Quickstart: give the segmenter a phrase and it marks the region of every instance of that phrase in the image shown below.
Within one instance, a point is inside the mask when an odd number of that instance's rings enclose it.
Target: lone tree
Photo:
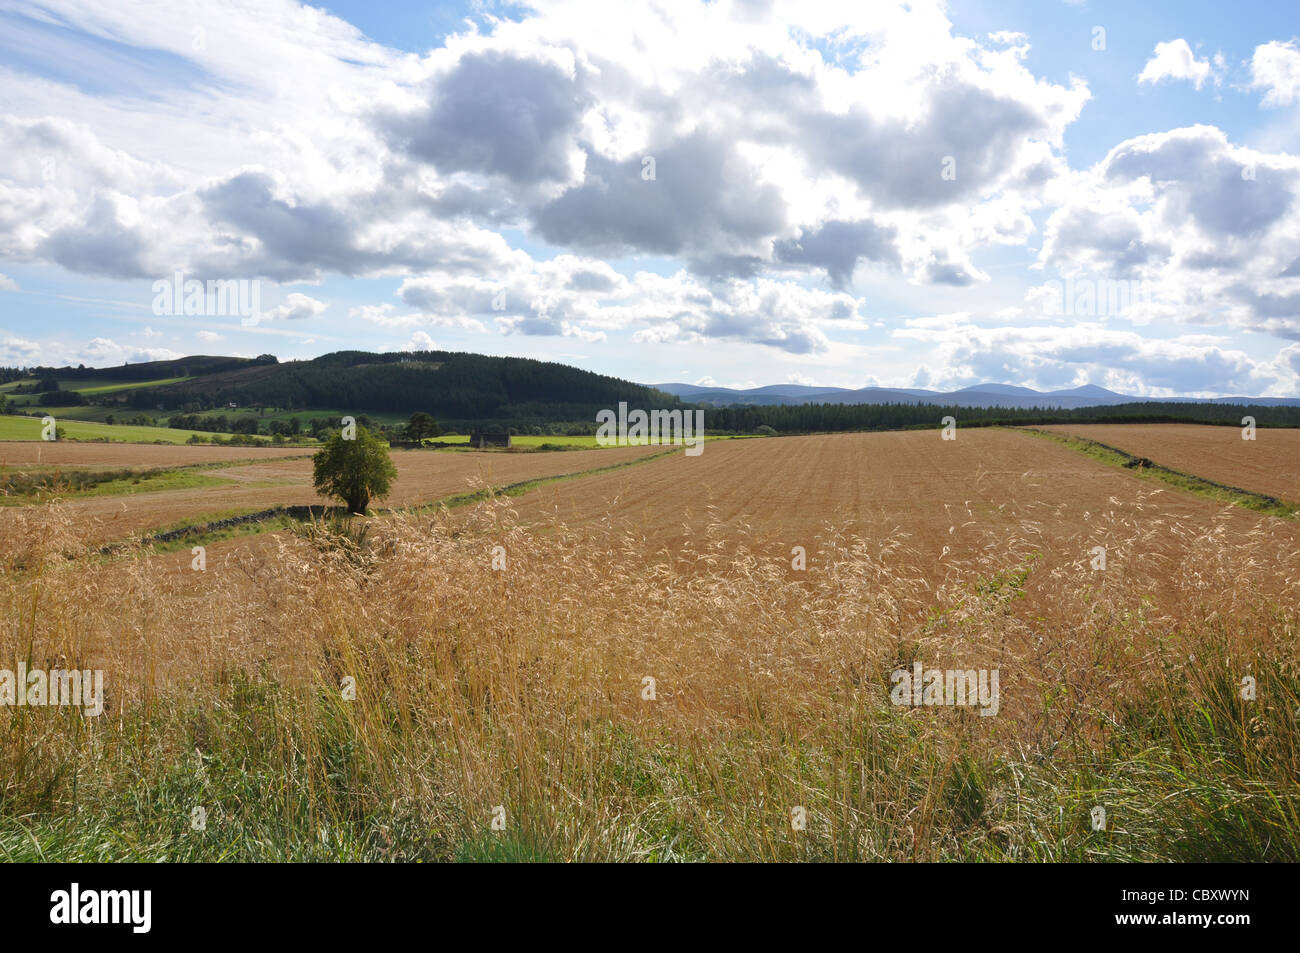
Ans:
[[[403,433],[407,440],[420,441],[426,438],[435,438],[441,435],[441,428],[435,419],[430,414],[423,412],[417,412],[412,415],[404,429]]]
[[[345,439],[343,433],[336,433],[314,457],[314,485],[319,492],[342,499],[350,512],[365,515],[371,500],[385,497],[397,473],[384,442],[363,427],[357,426],[353,439]]]

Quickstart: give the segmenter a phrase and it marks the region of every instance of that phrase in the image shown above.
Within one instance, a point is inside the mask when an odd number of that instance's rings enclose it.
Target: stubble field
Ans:
[[[13,455],[15,464],[40,462],[53,480],[58,472],[47,470],[51,462],[65,468],[138,466],[142,469],[224,463],[229,465],[204,472],[223,485],[154,492],[149,490],[53,502],[47,506],[52,517],[65,521],[84,541],[100,543],[170,527],[279,507],[332,505],[312,487],[312,459],[301,449],[215,448],[77,444],[46,444],[58,450],[9,449],[14,444],[0,444],[0,462]],[[483,487],[499,487],[629,462],[658,451],[654,447],[629,447],[557,453],[494,453],[472,452],[438,453],[414,450],[394,450],[391,455],[399,473],[386,506],[418,506]],[[0,509],[0,521],[16,517],[11,508]]]
[[[1078,436],[1112,446],[1131,454],[1148,458],[1161,465],[1230,486],[1274,496],[1290,502],[1300,502],[1300,430],[1274,428],[1256,429],[1254,440],[1242,440],[1242,428],[1234,426],[1217,427],[1186,424],[1104,424],[1100,425],[1051,425],[1040,428],[1047,431]]]
[[[0,651],[9,659],[65,659],[104,670],[109,706],[102,722],[54,710],[8,713],[0,788],[0,847],[15,856],[211,859],[489,859],[1226,860],[1300,858],[1300,633],[1298,524],[1171,489],[1026,433],[971,429],[946,442],[934,431],[711,442],[698,458],[679,452],[435,513],[402,513],[210,543],[201,572],[186,552],[99,557],[69,505],[13,508],[1,527]],[[893,704],[891,674],[914,667],[999,672],[998,710]],[[475,480],[458,454],[414,453],[420,463],[398,461],[402,506],[441,497],[445,484]],[[493,457],[495,485],[528,475],[578,472],[577,453]],[[291,492],[299,460],[240,467],[259,491]],[[188,822],[195,805],[214,820],[200,833]],[[1102,830],[1089,822],[1098,806],[1110,819]]]

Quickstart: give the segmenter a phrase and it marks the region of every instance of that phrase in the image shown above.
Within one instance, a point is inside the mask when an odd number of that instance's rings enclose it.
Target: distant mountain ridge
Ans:
[[[950,392],[943,392],[918,388],[893,388],[867,387],[856,389],[787,384],[741,389],[673,383],[653,384],[653,388],[691,402],[713,406],[763,406],[801,404],[878,404],[897,403],[971,407],[1066,409],[1136,403],[1208,403],[1271,406],[1300,406],[1300,398],[1231,397],[1209,398],[1178,397],[1158,398],[1127,396],[1093,384],[1045,392],[1022,386],[989,382],[972,385]]]

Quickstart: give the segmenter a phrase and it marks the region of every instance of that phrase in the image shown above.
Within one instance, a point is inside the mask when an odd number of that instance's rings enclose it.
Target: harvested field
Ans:
[[[1103,443],[1169,468],[1229,486],[1272,496],[1288,502],[1300,503],[1300,429],[1258,428],[1254,441],[1243,440],[1241,427],[1186,424],[1131,424],[1075,425],[1045,425],[1037,429],[1081,437]]]
[[[1089,576],[1093,546],[1105,546],[1110,568],[1129,563],[1158,593],[1196,547],[1229,546],[1256,533],[1275,542],[1273,572],[1299,572],[1300,526],[1162,487],[1037,437],[1005,430],[971,429],[948,443],[932,432],[845,434],[717,443],[695,459],[677,454],[627,472],[604,473],[573,484],[546,485],[512,504],[524,525],[559,523],[657,553],[694,555],[707,540],[757,547],[789,566],[792,546],[804,546],[811,566],[828,547],[842,547],[846,537],[860,537],[900,575],[913,577],[925,593],[958,578],[978,561],[987,573],[1012,571],[1030,559],[1042,559],[1031,580],[1049,595],[1057,571]]]
[[[27,823],[0,838],[18,856],[57,836],[64,811],[78,819],[60,853],[135,858],[475,859],[508,850],[539,859],[1191,860],[1300,858],[1300,732],[1295,724],[1300,543],[1297,524],[1166,489],[1031,435],[987,429],[944,444],[933,431],[790,438],[711,444],[700,458],[675,455],[433,515],[401,514],[212,544],[201,573],[180,553],[103,560],[79,547],[65,508],[23,507],[0,530],[0,655],[73,660],[104,669],[110,710],[89,765],[79,719],[31,721],[32,745],[0,748],[0,778],[33,778],[7,796]],[[890,704],[891,672],[913,665],[1001,672],[996,714]],[[207,840],[186,836],[186,815],[197,797],[222,819]],[[85,817],[128,818],[130,837],[79,836]],[[505,840],[485,831],[491,807],[504,804],[516,826]],[[1111,551],[1105,572],[1088,569],[1088,548],[1101,542]],[[1105,805],[1112,824],[1103,834],[1088,828],[1091,806]],[[809,830],[791,834],[790,805],[808,808]],[[807,572],[790,571],[790,546],[808,546]],[[1258,701],[1240,701],[1242,674],[1258,679]],[[340,701],[343,680],[355,679],[356,700]]]
[[[228,486],[115,495],[49,504],[58,510],[58,516],[77,526],[85,541],[102,542],[206,517],[259,511],[280,506],[332,505],[312,487],[312,461],[298,450],[299,459],[274,459],[211,471],[209,475],[231,481]],[[661,447],[631,447],[557,453],[534,453],[394,451],[391,456],[399,471],[391,496],[381,505],[397,507],[425,504],[484,486],[503,486],[532,479],[568,474],[633,460],[662,451]],[[171,452],[191,448],[143,447],[137,449]],[[0,512],[0,521],[13,517],[13,508]],[[250,459],[248,449],[232,459]]]
[[[315,449],[308,447],[285,448],[235,447],[109,443],[82,443],[67,441],[37,441],[0,442],[0,466],[51,465],[84,468],[107,468],[138,467],[142,469],[223,462],[249,461],[311,455]]]
[[[1160,486],[1031,435],[982,429],[963,432],[957,441],[944,442],[933,432],[846,434],[712,443],[698,458],[676,453],[632,467],[542,486],[500,504],[520,526],[549,532],[552,526],[583,536],[593,548],[614,547],[644,553],[685,574],[733,557],[742,548],[773,562],[792,580],[802,577],[790,568],[793,546],[804,547],[810,569],[843,556],[845,547],[860,546],[876,555],[901,600],[922,613],[943,586],[1033,566],[1026,589],[1028,610],[1050,612],[1061,574],[1100,581],[1105,575],[1092,572],[1093,546],[1106,547],[1108,567],[1145,581],[1156,600],[1171,593],[1168,583],[1199,552],[1265,539],[1269,544],[1254,551],[1264,583],[1282,585],[1300,573],[1300,526]],[[261,537],[214,543],[213,558],[264,562],[277,545]],[[452,523],[479,533],[482,507],[452,514]],[[297,462],[238,468],[265,479]],[[172,570],[187,570],[189,559],[183,554],[159,557]]]

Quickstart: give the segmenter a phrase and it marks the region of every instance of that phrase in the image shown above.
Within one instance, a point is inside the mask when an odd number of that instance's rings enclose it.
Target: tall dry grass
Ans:
[[[1034,525],[971,558],[919,569],[920,547],[882,524],[825,527],[806,572],[790,570],[790,541],[710,522],[669,553],[615,520],[589,527],[519,526],[507,500],[495,499],[461,512],[309,527],[212,554],[206,573],[167,571],[160,557],[101,558],[50,511],[25,510],[0,528],[0,665],[103,668],[109,707],[95,720],[68,709],[0,709],[0,857],[49,859],[1056,860],[1300,859],[1300,758],[1296,556],[1273,539],[1267,519],[1246,535],[1223,521],[1199,530],[1161,525],[1157,512],[1098,518],[1113,546],[1106,572],[1042,550]],[[889,673],[919,660],[928,667],[1000,670],[1001,712],[891,706]],[[1241,699],[1241,676],[1257,679],[1256,700]],[[1089,811],[1106,808],[1106,830],[1090,829]],[[791,830],[794,806],[807,809],[807,830]],[[506,570],[492,569],[492,546],[505,547]],[[505,830],[490,830],[495,807],[505,808]],[[191,828],[194,807],[206,810],[206,830]],[[655,678],[656,699],[643,700],[643,678]],[[343,698],[344,679],[355,679],[355,701]]]

